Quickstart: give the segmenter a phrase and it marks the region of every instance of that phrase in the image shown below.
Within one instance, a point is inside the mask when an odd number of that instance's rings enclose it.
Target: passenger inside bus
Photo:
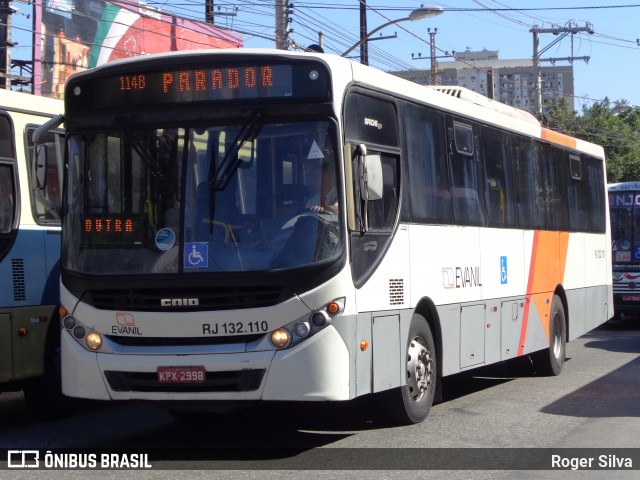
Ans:
[[[329,162],[325,162],[318,160],[310,160],[308,168],[305,172],[309,186],[309,191],[316,191],[308,199],[305,206],[312,212],[338,214],[338,201],[337,188],[333,171],[333,165]]]

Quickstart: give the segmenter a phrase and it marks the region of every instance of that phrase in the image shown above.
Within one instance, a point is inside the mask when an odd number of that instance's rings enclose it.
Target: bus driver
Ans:
[[[333,171],[333,166],[328,162],[324,162],[316,160],[309,162],[309,166],[307,172],[308,176],[307,179],[310,183],[311,189],[317,192],[311,195],[304,206],[311,211],[319,213],[329,213],[338,214],[338,200],[336,180]]]

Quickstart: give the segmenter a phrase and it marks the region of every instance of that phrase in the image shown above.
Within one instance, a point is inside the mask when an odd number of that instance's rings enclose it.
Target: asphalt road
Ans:
[[[523,478],[636,478],[638,473],[626,467],[604,471],[554,471],[506,470],[460,470],[468,466],[470,452],[477,457],[478,465],[494,465],[496,458],[510,458],[513,447],[548,456],[567,452],[584,457],[606,455],[632,459],[634,469],[640,469],[640,319],[626,319],[618,323],[610,323],[568,344],[565,368],[559,377],[539,377],[532,372],[520,370],[517,376],[503,364],[445,378],[443,401],[433,407],[425,423],[406,427],[387,425],[376,420],[366,399],[342,404],[266,405],[262,408],[190,422],[178,421],[157,406],[140,403],[87,403],[79,406],[76,414],[68,419],[43,422],[31,417],[19,393],[0,394],[0,448],[52,450],[102,452],[151,452],[157,466],[172,470],[130,471],[3,471],[2,478],[190,478],[391,478]],[[455,471],[426,470],[432,464]],[[516,450],[515,460],[528,461]],[[183,456],[192,451],[198,460]]]

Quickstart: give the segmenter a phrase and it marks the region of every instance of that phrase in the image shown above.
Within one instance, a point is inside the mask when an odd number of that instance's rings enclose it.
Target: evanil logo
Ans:
[[[380,129],[382,129],[382,125],[378,120],[364,117],[364,122],[365,126],[371,126]]]

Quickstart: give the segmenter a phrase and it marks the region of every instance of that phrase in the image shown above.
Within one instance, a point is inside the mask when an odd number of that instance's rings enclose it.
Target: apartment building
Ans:
[[[535,114],[535,73],[532,59],[500,60],[497,51],[473,51],[467,50],[463,52],[455,52],[453,56],[454,60],[437,62],[436,84],[461,86],[500,102]],[[569,109],[574,110],[574,85],[573,66],[543,66],[541,68],[541,80],[543,111],[556,104],[560,98],[565,98]],[[397,75],[421,84],[431,84],[431,73],[430,66],[424,69],[392,72]]]

